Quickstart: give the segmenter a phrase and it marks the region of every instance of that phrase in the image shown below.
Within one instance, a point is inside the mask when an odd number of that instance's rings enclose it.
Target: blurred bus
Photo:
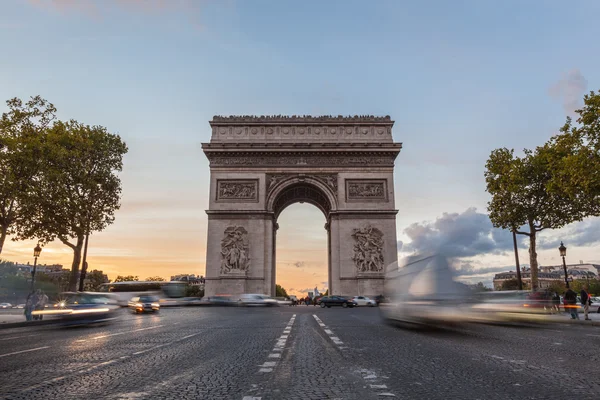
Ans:
[[[175,299],[185,297],[187,282],[183,281],[172,281],[168,282],[160,281],[130,281],[126,282],[106,283],[99,286],[99,292],[110,293],[112,298],[116,299],[119,305],[123,306],[127,306],[128,302],[131,298],[143,295],[153,295],[158,297],[162,301],[169,299]]]

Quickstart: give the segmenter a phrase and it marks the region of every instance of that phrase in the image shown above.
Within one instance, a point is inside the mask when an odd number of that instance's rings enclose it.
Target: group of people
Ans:
[[[578,312],[577,297],[577,293],[569,288],[564,295],[564,299],[563,303],[566,310],[568,309],[570,313],[572,319],[580,319]],[[583,287],[580,293],[580,301],[584,311],[585,320],[591,320],[589,317],[589,308],[592,303],[591,298],[588,292],[588,287],[587,285]]]
[[[308,297],[297,299],[292,298],[291,300],[292,302],[291,306],[304,305],[311,305],[316,306],[317,304],[317,298],[311,298],[307,296]]]
[[[33,315],[33,312],[43,310],[48,302],[48,297],[40,288],[35,291],[30,293],[27,298],[24,310],[24,313],[27,321],[38,320],[42,320],[44,315]]]

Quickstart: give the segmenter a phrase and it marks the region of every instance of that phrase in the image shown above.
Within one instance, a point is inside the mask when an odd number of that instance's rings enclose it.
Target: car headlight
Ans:
[[[139,303],[138,303],[135,304],[136,307],[141,307],[139,308],[143,307],[143,304]]]
[[[151,303],[151,306],[154,307],[159,307],[159,304],[157,303]]]

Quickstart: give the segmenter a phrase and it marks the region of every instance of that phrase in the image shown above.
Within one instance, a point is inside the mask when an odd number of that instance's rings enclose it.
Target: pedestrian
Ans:
[[[44,310],[46,304],[48,300],[48,298],[43,292],[40,288],[36,292],[36,297],[34,305],[34,310],[39,312]],[[35,321],[36,320],[41,320],[44,318],[43,317],[42,313],[35,313],[38,314],[34,316]]]
[[[588,315],[589,311],[589,307],[591,304],[591,299],[588,292],[589,288],[586,284],[582,289],[580,293],[581,303],[583,307],[585,320],[591,320]]]
[[[560,313],[560,298],[559,294],[555,291],[552,298],[553,306],[553,307],[555,310],[555,311]]]
[[[564,295],[564,301],[565,309],[569,309],[571,317],[571,319],[580,319],[578,313],[577,298],[577,294],[572,289],[568,288]]]
[[[26,302],[24,309],[24,313],[26,318],[26,321],[31,321],[32,319],[32,313],[34,306],[34,302],[33,296],[34,298],[34,293],[32,292],[33,293],[29,293],[27,297]]]

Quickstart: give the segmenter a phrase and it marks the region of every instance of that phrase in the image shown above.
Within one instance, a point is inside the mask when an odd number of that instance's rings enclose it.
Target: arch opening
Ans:
[[[301,181],[289,184],[277,193],[272,203],[272,208],[274,213],[275,221],[277,221],[279,216],[284,209],[295,203],[309,203],[320,209],[328,220],[329,214],[334,206],[326,193],[320,188],[315,185],[308,182]]]
[[[286,290],[288,295],[294,295],[298,298],[304,298],[310,295],[314,297],[315,287],[319,294],[323,294],[329,287],[329,263],[328,232],[323,228],[324,220],[322,212],[308,202],[303,204],[297,203],[290,204],[280,216],[276,235],[277,239],[275,245],[276,260],[273,273],[276,285],[280,285]]]

